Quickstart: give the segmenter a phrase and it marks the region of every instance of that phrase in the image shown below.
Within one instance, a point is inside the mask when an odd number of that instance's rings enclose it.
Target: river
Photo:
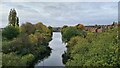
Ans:
[[[63,52],[67,50],[65,43],[62,42],[62,36],[60,32],[53,32],[53,36],[51,41],[49,43],[49,47],[53,49],[52,50],[51,53],[49,57],[44,59],[41,61],[39,61],[39,62],[35,64],[35,68],[39,68],[39,66],[64,66],[63,62],[62,61],[62,54],[65,53]]]

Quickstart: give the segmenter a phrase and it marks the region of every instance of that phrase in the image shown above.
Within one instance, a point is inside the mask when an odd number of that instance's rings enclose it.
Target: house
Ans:
[[[106,27],[107,29],[106,25],[99,25],[100,28],[98,28],[95,26],[85,26],[85,28],[87,31],[94,32],[104,32],[104,28]]]
[[[94,26],[85,26],[85,30],[92,32],[96,32],[95,29],[96,31],[96,27]]]

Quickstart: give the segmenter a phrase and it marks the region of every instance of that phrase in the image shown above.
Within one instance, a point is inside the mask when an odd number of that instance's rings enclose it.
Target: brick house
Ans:
[[[102,28],[99,28],[99,29],[94,26],[85,26],[85,30],[92,32],[104,32],[104,31],[103,27],[105,26],[99,26]]]
[[[85,26],[85,30],[92,32],[97,32],[94,30],[96,30],[95,26]]]

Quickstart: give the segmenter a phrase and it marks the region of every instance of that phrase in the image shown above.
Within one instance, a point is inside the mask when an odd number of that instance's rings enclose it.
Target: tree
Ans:
[[[19,18],[17,16],[17,20],[16,25],[19,26]]]
[[[12,52],[8,54],[4,54],[2,55],[3,57],[2,61],[4,62],[2,62],[3,68],[10,68],[8,67],[12,66],[12,68],[14,68],[18,67],[19,68],[18,66],[24,66],[24,68],[25,68],[29,65],[27,64],[31,64],[31,63],[35,58],[33,54],[28,54],[23,56],[19,56],[17,55],[13,52]]]
[[[16,23],[18,27],[19,23],[19,20],[17,16],[16,10],[15,9],[11,9],[8,17],[9,25],[14,26],[16,26]]]
[[[2,36],[8,39],[9,40],[10,40],[18,36],[19,32],[19,29],[16,28],[12,26],[8,26],[4,28],[2,32]]]
[[[25,22],[27,23],[21,25],[20,30],[22,33],[27,33],[29,35],[34,33],[35,31],[34,25],[29,22]]]
[[[53,29],[51,26],[50,26],[47,27],[51,30],[52,33]]]
[[[45,35],[44,37],[44,35],[39,33],[36,33],[34,34],[37,39],[38,45],[45,44],[46,44],[47,39]]]
[[[34,34],[30,34],[29,37],[30,42],[33,44],[37,45],[38,41],[38,39]]]
[[[53,28],[50,26],[48,26],[48,28],[50,32],[49,31],[51,38],[53,34]]]
[[[65,25],[64,25],[62,29],[67,28],[69,26]]]
[[[63,38],[63,41],[69,41],[71,37],[76,36],[82,34],[76,29],[78,28],[72,27],[67,27],[63,32],[63,36],[62,34]]]
[[[45,33],[49,32],[49,28],[48,30],[47,26],[46,26],[41,22],[39,22],[36,24],[35,25],[36,30],[40,32],[41,33]]]
[[[77,24],[79,25],[76,25],[77,30],[78,29],[85,30],[85,26],[81,24]]]

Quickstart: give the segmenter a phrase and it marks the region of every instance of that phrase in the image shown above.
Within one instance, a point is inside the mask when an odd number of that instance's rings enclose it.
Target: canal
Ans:
[[[67,50],[66,45],[66,44],[62,42],[62,36],[60,32],[53,32],[53,36],[51,41],[49,43],[49,47],[52,49],[51,53],[49,57],[42,60],[43,61],[39,60],[35,65],[35,68],[39,68],[40,66],[44,66],[42,67],[47,66],[64,66],[63,62],[62,61],[62,54],[65,53],[63,52]]]

